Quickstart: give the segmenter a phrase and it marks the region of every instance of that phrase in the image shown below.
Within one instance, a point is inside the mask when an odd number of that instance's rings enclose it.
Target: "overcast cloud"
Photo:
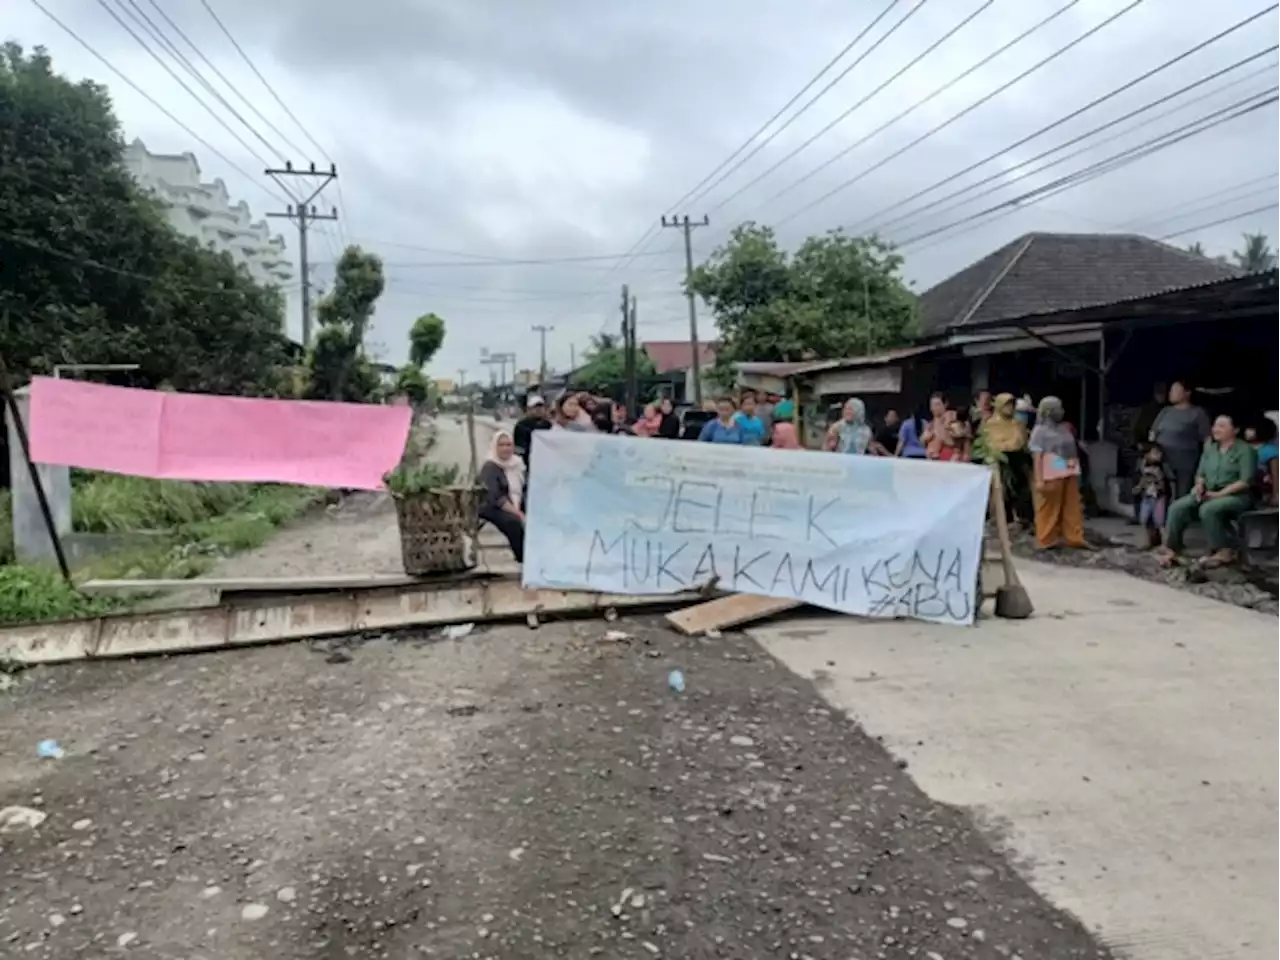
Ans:
[[[341,207],[342,225],[313,245],[317,283],[325,285],[342,238],[359,243],[385,259],[389,281],[370,339],[391,362],[406,358],[408,325],[422,312],[437,311],[449,324],[445,347],[430,368],[435,376],[482,377],[481,348],[515,352],[523,368],[538,363],[534,324],[555,325],[547,341],[548,363],[561,368],[602,328],[617,329],[620,283],[638,292],[641,340],[687,337],[678,232],[656,230],[634,258],[499,266],[444,254],[447,250],[509,260],[604,257],[629,251],[656,219],[716,167],[885,7],[888,0],[725,0],[628,2],[599,0],[210,0],[211,7],[340,170],[341,188],[325,195]],[[850,227],[1008,145],[1267,6],[1264,0],[1146,0],[1089,39],[960,120],[828,198],[823,197],[1128,5],[1133,0],[1083,0],[981,69],[793,188],[794,183],[1062,6],[1066,0],[997,0],[923,61],[760,181],[732,197],[976,10],[985,0],[926,0],[904,25],[777,138],[717,187],[677,209],[713,222],[695,233],[697,255],[706,255],[744,218],[777,224],[786,244],[837,226]],[[921,290],[1025,231],[1137,230],[1159,236],[1276,202],[1278,125],[1274,104],[1056,196],[906,246],[906,274]],[[46,45],[60,71],[107,84],[126,134],[157,152],[194,152],[207,178],[219,177],[258,214],[278,208],[264,176],[244,176],[197,143],[24,0],[8,0],[2,33],[28,46]],[[1277,89],[1275,51],[1092,140],[1089,152],[953,209],[936,208],[893,225],[886,235],[901,242],[990,207],[1258,92]],[[879,220],[913,210],[1277,44],[1275,11],[1137,87]],[[88,0],[41,0],[113,64],[251,175],[262,167],[97,4]],[[239,89],[297,145],[310,147],[196,0],[160,0],[166,12]],[[1247,230],[1278,234],[1275,209],[1171,239],[1226,254]],[[903,0],[828,76],[835,75],[920,2]],[[224,92],[284,155],[303,162],[324,158],[298,155]],[[215,103],[213,107],[266,156],[260,144]],[[288,319],[295,336],[301,325],[295,296]],[[151,0],[133,1],[161,25]]]

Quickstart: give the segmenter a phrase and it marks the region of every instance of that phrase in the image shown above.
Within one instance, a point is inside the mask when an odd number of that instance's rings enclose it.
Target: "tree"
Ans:
[[[708,303],[716,317],[720,335],[716,367],[725,377],[733,363],[752,361],[792,361],[868,354],[905,343],[914,330],[915,298],[899,275],[903,259],[876,237],[850,237],[838,230],[806,240],[792,256],[781,249],[771,228],[747,222],[734,229],[728,242],[694,271],[689,288]]]
[[[426,366],[442,346],[445,336],[445,324],[442,318],[433,313],[428,313],[416,319],[409,333],[410,347],[410,362],[418,368]]]
[[[1201,257],[1208,258],[1208,255],[1202,243],[1197,241],[1187,246],[1187,252]]]
[[[146,387],[169,381],[176,389],[224,393],[264,393],[279,383],[278,368],[288,362],[288,342],[283,333],[283,301],[277,290],[258,285],[226,255],[206,249],[171,228],[159,204],[144,194],[122,166],[123,142],[105,89],[91,82],[74,83],[54,73],[50,57],[39,47],[28,56],[17,43],[0,45],[0,342],[9,365],[19,377],[49,372],[54,365],[76,363],[137,363],[141,369],[130,379]]]
[[[625,384],[626,373],[625,354],[616,337],[603,333],[592,337],[591,344],[585,355],[585,362],[573,375],[573,385],[603,395],[612,394]],[[655,370],[648,356],[637,348],[636,355],[636,377],[640,379],[655,376]]]
[[[430,384],[420,368],[411,363],[399,368],[393,387],[393,392],[405,396],[415,408],[421,407],[426,404],[430,396]]]
[[[1255,234],[1246,233],[1243,237],[1244,241],[1244,248],[1231,254],[1237,266],[1246,273],[1257,273],[1275,269],[1277,264],[1277,258],[1275,252],[1270,248],[1267,236],[1260,232]]]
[[[320,328],[308,358],[310,374],[309,397],[339,401],[367,401],[378,386],[378,374],[364,352],[363,341],[378,299],[386,287],[381,259],[353,244],[347,247],[337,262],[332,290],[316,305]]]

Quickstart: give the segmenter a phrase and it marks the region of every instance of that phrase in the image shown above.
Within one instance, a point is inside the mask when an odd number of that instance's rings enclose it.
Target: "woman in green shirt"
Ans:
[[[1238,438],[1235,424],[1231,416],[1221,415],[1213,422],[1210,440],[1205,443],[1196,471],[1193,490],[1169,505],[1163,563],[1171,565],[1183,549],[1185,532],[1190,525],[1198,520],[1204,527],[1210,553],[1203,563],[1207,566],[1218,566],[1235,561],[1235,552],[1232,546],[1235,520],[1251,506],[1250,488],[1257,469],[1257,454],[1250,445]]]

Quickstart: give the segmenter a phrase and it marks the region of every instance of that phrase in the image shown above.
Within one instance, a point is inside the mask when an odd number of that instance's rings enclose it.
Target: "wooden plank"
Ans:
[[[297,593],[421,586],[420,587],[474,580],[485,577],[519,577],[521,567],[512,560],[484,563],[469,571],[427,578],[416,578],[403,574],[355,574],[288,577],[264,577],[177,579],[98,579],[86,581],[78,587],[85,593],[119,595],[160,593],[177,590],[200,589],[218,592],[224,596],[242,593]]]
[[[710,630],[723,630],[797,608],[803,605],[801,601],[744,594],[733,594],[671,612],[665,618],[676,630],[687,635],[701,635]]]
[[[94,619],[41,623],[0,628],[0,659],[26,665],[214,650],[371,630],[525,618],[530,613],[550,615],[582,614],[613,607],[668,606],[702,599],[695,593],[654,596],[624,596],[573,591],[525,590],[514,580],[474,581],[443,588],[436,586],[385,587],[325,594],[244,599],[212,607],[114,615]]]

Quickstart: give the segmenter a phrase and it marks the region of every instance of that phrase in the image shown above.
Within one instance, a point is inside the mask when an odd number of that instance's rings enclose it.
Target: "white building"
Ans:
[[[253,221],[247,204],[242,200],[232,207],[226,187],[221,179],[203,183],[199,166],[193,154],[156,154],[149,152],[140,140],[135,139],[124,150],[124,165],[139,184],[153,193],[164,205],[170,223],[179,233],[196,239],[218,251],[228,251],[236,262],[245,266],[255,280],[263,284],[280,286],[292,280],[295,271],[285,252],[285,242],[281,236],[272,236],[265,220]]]

